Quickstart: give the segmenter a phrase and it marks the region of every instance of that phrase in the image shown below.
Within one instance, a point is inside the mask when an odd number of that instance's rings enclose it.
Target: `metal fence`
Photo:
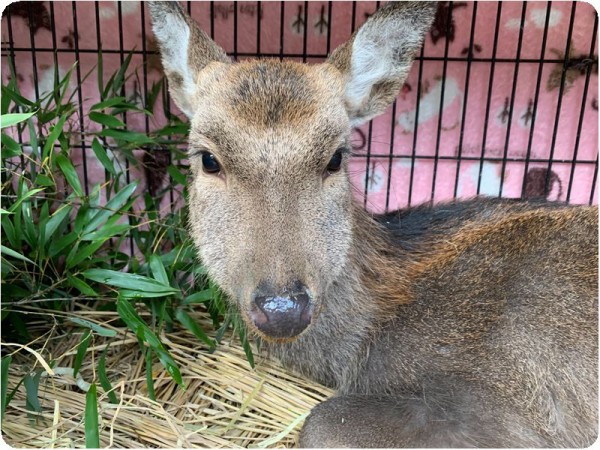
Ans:
[[[509,197],[542,197],[575,203],[597,203],[598,143],[597,14],[589,4],[576,2],[440,2],[435,23],[396,102],[380,117],[354,131],[354,155],[350,172],[360,201],[370,210],[381,212],[431,200],[439,201],[482,194]],[[130,56],[140,75],[129,80],[121,95],[144,98],[162,73],[144,2],[56,2],[15,2],[4,10],[2,22],[2,49],[3,81],[8,78],[7,59],[12,58],[22,93],[36,100],[47,87],[49,74],[57,64],[61,71],[78,61],[75,71],[80,129],[89,127],[83,107],[87,101],[97,101],[98,55],[101,50],[105,77]],[[253,57],[289,58],[310,63],[321,62],[380,6],[378,2],[280,2],[187,2],[187,10],[234,59]],[[84,136],[80,141],[81,157],[77,161],[87,187],[101,170]],[[130,128],[147,132],[159,124],[162,116],[135,118],[125,113],[123,119]]]

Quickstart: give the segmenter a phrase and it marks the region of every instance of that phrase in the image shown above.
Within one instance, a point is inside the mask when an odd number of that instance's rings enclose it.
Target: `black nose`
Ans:
[[[281,289],[277,289],[265,283],[261,283],[261,285],[253,294],[253,304],[251,308],[250,315],[258,329],[268,336],[276,338],[289,338],[299,335],[310,323],[312,318],[313,306],[311,297],[306,287],[297,281],[292,286]]]

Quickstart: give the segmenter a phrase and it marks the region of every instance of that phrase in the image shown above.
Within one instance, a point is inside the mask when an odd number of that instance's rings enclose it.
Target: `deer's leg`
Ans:
[[[335,447],[374,448],[396,448],[400,447],[419,448],[440,448],[459,447],[463,448],[520,446],[533,447],[544,446],[545,441],[521,422],[513,417],[508,417],[499,411],[484,411],[480,404],[466,405],[460,398],[455,404],[450,398],[440,399],[417,396],[389,397],[361,395],[347,395],[332,398],[315,407],[307,418],[300,435],[299,446],[305,448],[331,448]]]

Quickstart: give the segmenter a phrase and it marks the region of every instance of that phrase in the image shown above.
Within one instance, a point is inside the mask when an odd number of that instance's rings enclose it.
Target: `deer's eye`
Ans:
[[[218,174],[221,170],[221,166],[216,158],[213,154],[209,152],[203,151],[201,153],[203,169],[204,172],[210,174]]]
[[[344,150],[345,149],[341,148],[337,150],[336,151],[329,162],[327,166],[327,172],[331,173],[338,172],[341,168],[343,157]]]

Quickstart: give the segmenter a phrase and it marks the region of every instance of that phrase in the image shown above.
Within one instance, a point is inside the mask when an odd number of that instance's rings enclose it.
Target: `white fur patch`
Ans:
[[[346,94],[348,102],[354,106],[360,105],[368,97],[373,86],[388,77],[393,71],[392,47],[381,38],[377,39],[364,33],[359,32],[356,37],[352,48],[351,71],[351,77],[346,87]]]
[[[190,30],[188,25],[179,17],[173,14],[168,14],[160,21],[155,23],[153,30],[156,38],[161,43],[162,51],[162,61],[166,72],[171,73],[176,73],[182,77],[183,86],[182,87],[186,97],[191,98],[195,91],[195,86],[193,73],[188,64],[188,53],[190,37]],[[193,117],[193,110],[180,104],[182,111],[189,117]]]

